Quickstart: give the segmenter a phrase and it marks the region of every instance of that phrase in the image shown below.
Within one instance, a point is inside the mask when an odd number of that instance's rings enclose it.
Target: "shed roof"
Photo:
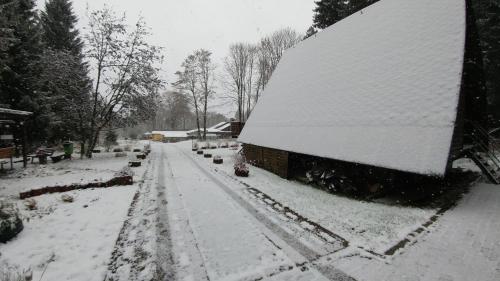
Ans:
[[[32,112],[17,110],[10,109],[4,108],[0,108],[0,114],[6,115],[17,116],[29,116],[33,114]]]
[[[456,117],[461,81],[464,53],[466,20],[464,0],[382,0],[324,30],[286,51],[241,134],[239,140],[245,143],[323,157],[424,174],[444,175],[446,169]]]

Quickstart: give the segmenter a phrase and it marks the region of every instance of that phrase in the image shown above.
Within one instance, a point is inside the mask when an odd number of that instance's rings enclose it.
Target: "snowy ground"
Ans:
[[[442,214],[436,209],[425,209],[360,201],[333,195],[309,186],[286,180],[252,166],[249,178],[235,178],[232,168],[234,150],[228,148],[206,150],[214,155],[221,155],[225,164],[219,165],[191,151],[191,142],[175,144],[154,144],[146,166],[138,169],[139,180],[135,186],[70,192],[75,196],[75,203],[62,203],[59,194],[38,197],[39,211],[22,211],[30,220],[19,237],[0,247],[0,260],[23,267],[32,266],[37,281],[45,268],[43,280],[330,280],[500,280],[500,220],[500,187],[481,183],[473,187],[456,206]],[[74,161],[71,168],[58,169],[49,168],[54,178],[71,182],[73,173],[78,174],[78,162]],[[119,164],[103,156],[98,166],[92,165],[95,177],[119,168]],[[12,178],[0,180],[5,195],[14,194],[5,182],[18,183]],[[385,252],[405,240],[409,240],[391,254]],[[18,179],[28,183],[31,177],[29,172]]]
[[[251,166],[250,178],[234,178],[232,167],[234,150],[226,149],[207,150],[212,154],[223,156],[225,163],[221,165],[212,164],[212,160],[190,152],[190,143],[177,144],[184,153],[195,160],[203,169],[230,186],[247,201],[263,201],[246,195],[248,187],[258,189],[281,204],[344,238],[350,243],[348,247],[322,256],[309,264],[313,267],[330,266],[357,280],[500,280],[500,270],[500,222],[497,217],[500,213],[500,187],[479,182],[454,207],[441,215],[437,209],[423,209],[411,207],[393,206],[376,203],[362,202],[329,194],[317,189],[296,182],[284,180],[272,174]],[[384,254],[386,250],[406,239],[410,240],[392,255]],[[460,167],[469,164],[471,171],[475,168],[469,163],[457,163]],[[265,202],[260,202],[261,210],[269,207]],[[286,226],[286,219],[279,224]]]
[[[33,280],[102,280],[107,272],[108,265],[114,245],[127,214],[132,199],[138,187],[142,182],[142,177],[147,168],[148,160],[144,161],[145,166],[134,169],[134,186],[120,186],[103,189],[76,190],[71,192],[51,194],[35,197],[37,208],[30,211],[19,198],[19,192],[48,186],[109,180],[118,172],[128,165],[128,157],[116,157],[111,153],[95,154],[94,159],[81,159],[67,160],[54,164],[50,163],[46,165],[31,164],[24,170],[19,168],[0,179],[0,197],[8,197],[16,202],[23,218],[24,230],[14,239],[5,244],[0,244],[0,268],[11,267],[18,271],[29,270],[33,271]],[[70,203],[63,202],[61,197],[64,193],[74,197],[74,202]],[[135,153],[129,153],[131,157],[135,157]]]
[[[425,209],[395,206],[361,201],[329,194],[324,191],[293,181],[284,180],[271,173],[264,170],[253,167],[249,177],[239,180],[265,193],[278,201],[348,240],[351,245],[363,247],[368,250],[382,253],[401,240],[409,233],[424,223],[438,211],[434,209]],[[209,150],[215,155],[221,155],[226,163],[220,166],[210,164],[212,159],[206,160],[200,157],[208,169],[217,174],[229,178],[233,178],[234,150],[226,149]],[[187,150],[186,143],[182,149]]]

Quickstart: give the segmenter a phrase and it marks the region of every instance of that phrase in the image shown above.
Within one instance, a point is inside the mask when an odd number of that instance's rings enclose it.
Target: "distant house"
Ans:
[[[166,131],[152,131],[150,135],[151,139],[152,140],[158,142],[162,142],[163,140],[163,138],[164,134],[162,134]]]
[[[227,138],[231,136],[231,126],[230,122],[221,122],[219,123],[206,129],[207,138]],[[198,134],[198,129],[194,129],[187,132],[187,134],[191,137],[196,138]],[[202,135],[203,133],[203,128],[200,128],[201,132]]]
[[[239,137],[248,160],[283,177],[293,177],[293,170],[304,157],[319,157],[333,160],[358,169],[373,167],[390,171],[443,177],[451,167],[451,161],[465,155],[472,157],[476,163],[498,163],[487,149],[489,140],[486,133],[486,104],[481,54],[469,0],[382,0],[320,32],[286,51]],[[498,181],[500,171],[490,172],[496,167],[480,167]]]
[[[24,122],[34,114],[31,112],[16,110],[5,108],[0,108],[0,163],[3,170],[3,165],[7,163],[3,159],[9,158],[11,168],[13,168],[13,158],[18,147],[21,147],[24,167],[28,166],[27,165],[28,156],[27,133]]]
[[[151,134],[151,139],[154,141],[168,143],[173,143],[190,139],[186,131],[153,131]]]

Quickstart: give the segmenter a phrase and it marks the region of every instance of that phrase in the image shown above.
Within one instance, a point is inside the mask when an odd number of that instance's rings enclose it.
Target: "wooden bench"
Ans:
[[[54,155],[54,154],[50,156],[50,157],[54,164],[55,163],[60,162],[62,160],[66,158],[64,153],[62,153],[60,154]]]
[[[2,171],[3,169],[4,164],[8,164],[9,162],[5,160],[1,160],[2,159],[10,159],[10,165],[12,170],[13,168],[13,158],[15,150],[15,148],[13,147],[9,147],[5,148],[0,148],[0,166],[0,167]]]
[[[34,158],[38,158],[39,162],[39,164],[47,164],[47,157],[51,157],[54,154],[55,150],[53,149],[48,148],[46,149],[42,149],[38,150],[35,154],[28,155],[31,157],[31,163],[33,163],[34,159]]]

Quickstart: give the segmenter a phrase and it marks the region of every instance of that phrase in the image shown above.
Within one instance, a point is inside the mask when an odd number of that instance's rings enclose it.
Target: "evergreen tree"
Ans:
[[[315,2],[316,6],[314,10],[313,23],[313,27],[320,29],[324,29],[331,25],[332,25],[350,15],[357,12],[366,7],[378,1],[379,0],[320,0]]]
[[[45,139],[45,130],[48,119],[43,103],[43,98],[42,94],[37,87],[37,80],[39,72],[37,65],[40,55],[40,30],[38,24],[37,14],[35,10],[35,4],[33,0],[0,0],[0,7],[2,7],[2,24],[7,24],[9,35],[2,34],[2,38],[9,37],[10,43],[3,46],[2,55],[2,66],[0,69],[0,103],[15,109],[31,111],[35,113],[32,119],[27,122],[29,137],[29,141],[32,142]]]
[[[378,1],[379,0],[348,0],[350,1],[346,2],[347,6],[347,10],[348,12],[346,16],[352,15],[353,14]]]
[[[483,55],[485,75],[486,75],[486,86],[488,93],[488,99],[490,106],[490,111],[495,119],[496,123],[494,126],[500,126],[500,41],[500,0],[477,0],[475,1],[471,1],[475,16]]]
[[[75,26],[78,20],[73,12],[71,0],[50,0],[45,3],[45,10],[41,12],[41,22],[43,30],[43,40],[47,46],[54,50],[62,50],[69,51],[78,57],[82,57],[82,42],[79,36],[79,33]]]
[[[333,24],[339,21],[343,18],[346,11],[346,7],[344,1],[340,0],[320,0],[315,2],[316,6],[313,11],[314,11],[313,22],[313,27],[320,29],[324,29]]]
[[[317,32],[317,30],[312,26],[310,27],[309,27],[303,39],[304,40],[316,34]]]
[[[76,138],[80,140],[83,145],[87,137],[88,115],[91,85],[86,65],[83,61],[83,43],[76,28],[77,18],[72,9],[72,2],[68,0],[50,0],[45,3],[45,9],[41,13],[42,40],[46,48],[42,60],[43,72],[42,87],[46,93],[47,99],[51,106],[52,118],[50,129],[50,140],[55,141]]]

